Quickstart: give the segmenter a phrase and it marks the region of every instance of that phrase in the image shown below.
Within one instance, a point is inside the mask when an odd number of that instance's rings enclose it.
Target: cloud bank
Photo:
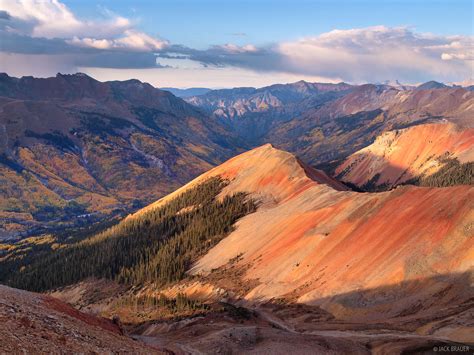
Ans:
[[[15,63],[27,63],[29,58],[36,60],[30,62],[30,74],[35,74],[35,71],[45,72],[44,63],[49,60],[64,71],[71,72],[77,71],[78,67],[94,66],[108,68],[141,68],[160,67],[156,62],[155,51],[163,50],[168,45],[167,41],[153,37],[136,29],[132,21],[104,10],[102,19],[93,21],[86,21],[78,19],[65,5],[56,0],[21,0],[0,0],[0,65],[8,67]]]
[[[323,78],[353,82],[376,82],[392,79],[414,83],[433,79],[451,82],[465,80],[473,77],[474,65],[474,38],[470,36],[444,36],[422,33],[406,27],[387,27],[383,26],[333,31],[290,41],[259,46],[250,43],[242,46],[231,43],[211,46],[203,50],[194,49],[154,37],[139,30],[135,22],[104,9],[102,18],[94,20],[81,20],[66,6],[57,0],[0,0],[0,71],[7,71],[15,75],[50,75],[57,71],[74,72],[81,68],[92,68],[96,71],[101,68],[126,69],[155,69],[155,74],[159,75],[161,68],[172,66],[178,76],[185,68],[188,76],[191,62],[194,71],[214,69],[227,70],[245,70],[263,75],[279,75]]]

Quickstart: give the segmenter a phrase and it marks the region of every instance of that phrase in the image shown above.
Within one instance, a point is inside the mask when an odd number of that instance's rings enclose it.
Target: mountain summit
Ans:
[[[212,176],[219,176],[230,181],[220,196],[243,191],[261,203],[257,211],[241,219],[232,233],[194,264],[191,272],[196,275],[209,274],[214,270],[225,266],[230,260],[240,256],[236,265],[248,270],[243,275],[243,281],[259,280],[241,296],[253,302],[282,297],[300,302],[319,305],[335,315],[346,318],[373,317],[384,308],[383,317],[395,316],[404,310],[414,306],[415,299],[433,299],[435,293],[471,267],[470,248],[465,248],[472,231],[469,226],[474,214],[469,202],[474,198],[474,188],[469,186],[438,188],[401,187],[385,193],[362,194],[349,191],[341,184],[320,171],[309,168],[294,156],[268,144],[233,158],[196,179],[170,195],[127,218],[133,219],[168,202]],[[352,305],[345,304],[351,292],[402,285],[395,291],[399,297],[396,305],[384,295],[373,294],[374,307],[367,305],[362,313],[356,309],[364,303],[356,299]],[[415,280],[430,279],[433,288],[404,288]],[[448,300],[439,299],[437,306]],[[437,282],[436,275],[445,275]],[[470,294],[465,290],[458,295]],[[423,263],[415,262],[421,258]]]
[[[448,88],[448,86],[442,83],[435,81],[428,81],[416,87],[416,90],[424,90],[437,89],[441,89]]]

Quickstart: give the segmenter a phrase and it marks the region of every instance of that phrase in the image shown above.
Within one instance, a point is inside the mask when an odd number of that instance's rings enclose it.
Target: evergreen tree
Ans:
[[[88,277],[106,278],[130,285],[140,285],[146,283],[154,283],[161,285],[177,281],[183,278],[193,262],[233,230],[233,224],[240,218],[256,210],[256,204],[244,193],[237,193],[219,200],[217,196],[228,183],[218,177],[214,177],[187,191],[161,207],[144,213],[136,218],[126,219],[103,232],[64,248],[54,251],[20,270],[13,272],[6,282],[12,286],[35,291],[44,291],[76,283]]]

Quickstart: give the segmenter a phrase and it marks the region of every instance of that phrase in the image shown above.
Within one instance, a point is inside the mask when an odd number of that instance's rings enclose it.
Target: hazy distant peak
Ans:
[[[411,90],[415,88],[415,86],[401,83],[398,79],[394,80],[386,80],[382,82],[382,84],[388,86],[401,90]]]
[[[85,78],[91,80],[96,81],[95,79],[84,73],[80,72],[75,73],[71,74],[63,74],[58,72],[56,75],[56,78],[66,78],[64,79],[72,78]]]
[[[440,89],[447,88],[448,86],[442,83],[435,81],[429,81],[420,85],[415,89],[419,90],[423,90],[436,89]]]
[[[174,95],[181,98],[185,98],[194,96],[198,96],[203,95],[207,93],[213,89],[197,87],[198,88],[190,88],[184,89],[168,87],[164,87],[160,89],[163,90],[170,92]]]

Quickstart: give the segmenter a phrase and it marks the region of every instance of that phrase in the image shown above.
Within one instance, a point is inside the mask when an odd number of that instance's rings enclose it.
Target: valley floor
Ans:
[[[338,318],[320,307],[275,300],[264,303],[255,303],[232,297],[232,293],[222,294],[217,297],[213,291],[207,295],[207,311],[185,316],[177,314],[173,317],[150,317],[157,307],[145,306],[134,309],[117,308],[111,300],[111,295],[127,292],[112,282],[92,280],[52,294],[57,297],[75,301],[74,306],[86,311],[105,315],[110,318],[119,313],[122,320],[124,332],[138,341],[150,346],[180,354],[349,354],[392,354],[435,353],[437,349],[445,349],[451,353],[472,353],[474,343],[470,342],[474,309],[471,302],[453,304],[439,312],[432,311],[422,312],[415,310],[410,314],[378,321],[364,321]],[[191,284],[185,282],[170,289],[161,291],[170,296],[178,290],[193,289],[205,299],[210,286],[191,282]],[[227,281],[232,282],[232,276],[228,274]]]
[[[441,336],[424,335],[402,330],[400,325],[388,324],[375,324],[371,325],[333,321],[308,321],[309,317],[304,317],[301,313],[308,314],[306,306],[275,309],[270,306],[254,308],[249,319],[240,319],[224,314],[211,314],[169,323],[152,323],[140,328],[141,333],[133,337],[150,345],[168,349],[178,353],[209,354],[228,354],[235,353],[258,354],[335,354],[390,354],[427,352],[434,353],[438,349],[448,349],[452,352],[471,352],[473,347],[466,344],[457,343]],[[286,313],[287,320],[280,318],[278,313]]]

